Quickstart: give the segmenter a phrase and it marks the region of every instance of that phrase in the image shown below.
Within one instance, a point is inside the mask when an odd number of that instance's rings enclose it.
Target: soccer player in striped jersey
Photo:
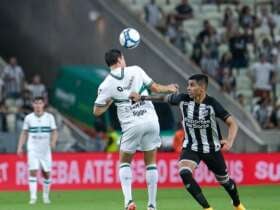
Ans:
[[[124,57],[120,51],[116,49],[111,49],[105,55],[105,60],[111,71],[99,87],[97,96],[93,109],[93,113],[96,117],[102,115],[109,107],[112,103],[116,104],[118,117],[122,129],[122,133],[120,148],[120,160],[119,175],[124,197],[125,210],[135,210],[136,206],[133,200],[131,187],[132,183],[132,173],[130,164],[133,158],[134,154],[138,148],[144,152],[144,160],[146,167],[146,179],[148,191],[148,210],[156,210],[156,201],[158,174],[156,164],[156,156],[157,148],[162,144],[159,135],[159,127],[158,118],[153,105],[151,101],[135,103],[131,103],[129,96],[132,92],[137,92],[142,95],[148,95],[148,89],[157,93],[172,93],[176,92],[178,87],[174,84],[166,85],[161,85],[153,81],[140,66],[127,66]]]
[[[183,145],[183,149],[180,156],[179,167],[179,172],[186,189],[201,206],[206,210],[212,210],[200,187],[193,177],[193,172],[202,160],[213,173],[214,173],[217,180],[224,188],[232,199],[234,210],[245,210],[245,208],[240,201],[235,181],[229,177],[226,165],[221,151],[228,151],[232,146],[237,134],[238,128],[236,121],[223,107],[215,98],[207,95],[208,77],[202,74],[196,74],[189,78],[187,86],[187,93],[152,96],[141,96],[136,93],[132,93],[130,97],[133,101],[143,101],[148,100],[169,102],[172,105],[179,105],[183,118],[182,122],[185,132],[185,139]],[[222,139],[221,133],[216,118],[219,118],[225,122],[228,128],[228,135],[226,139]]]
[[[35,97],[33,101],[33,112],[27,115],[24,120],[22,132],[21,132],[18,145],[17,154],[21,156],[23,152],[23,146],[27,139],[27,152],[28,160],[29,178],[30,204],[35,204],[37,200],[37,174],[38,170],[42,169],[43,181],[43,201],[46,205],[50,203],[49,194],[51,181],[50,176],[52,161],[51,153],[51,149],[54,149],[56,144],[57,138],[56,124],[53,115],[43,110],[45,105],[43,97]]]

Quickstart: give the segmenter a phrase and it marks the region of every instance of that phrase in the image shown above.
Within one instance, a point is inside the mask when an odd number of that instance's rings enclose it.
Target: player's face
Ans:
[[[35,113],[42,113],[44,110],[44,105],[45,105],[43,101],[41,100],[35,100],[32,105],[33,105],[33,109]]]
[[[124,56],[122,55],[120,59],[119,57],[119,61],[118,61],[121,66],[122,67],[126,67],[126,62]]]
[[[188,80],[187,87],[187,92],[190,97],[193,98],[198,96],[202,93],[203,89],[201,86],[201,85],[198,84],[196,80]]]

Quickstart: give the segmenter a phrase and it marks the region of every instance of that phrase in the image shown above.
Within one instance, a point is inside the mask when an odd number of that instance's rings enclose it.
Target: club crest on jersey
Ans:
[[[119,92],[123,92],[123,88],[119,86],[118,85],[117,89]]]

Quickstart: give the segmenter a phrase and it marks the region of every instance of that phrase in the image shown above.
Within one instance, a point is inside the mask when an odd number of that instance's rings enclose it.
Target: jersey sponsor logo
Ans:
[[[185,123],[187,127],[192,128],[204,129],[209,128],[211,124],[210,120],[194,120],[189,118],[185,118]]]
[[[123,87],[118,86],[117,89],[119,92],[123,92],[125,90],[130,90],[132,86],[133,82],[135,78],[136,77],[132,76],[129,81],[129,82],[127,86],[123,86]]]

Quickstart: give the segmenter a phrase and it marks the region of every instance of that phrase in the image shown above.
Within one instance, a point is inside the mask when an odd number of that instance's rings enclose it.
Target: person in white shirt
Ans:
[[[57,129],[54,117],[53,115],[43,110],[45,105],[43,97],[36,97],[33,101],[33,112],[29,114],[25,117],[23,125],[23,129],[20,136],[18,145],[17,154],[21,156],[23,152],[23,146],[27,139],[27,151],[29,174],[29,178],[30,204],[35,204],[37,200],[37,171],[42,169],[43,181],[43,202],[48,205],[50,202],[49,196],[51,180],[50,177],[52,162],[51,150],[55,148],[57,140]]]
[[[41,78],[40,75],[37,74],[33,77],[32,82],[29,86],[28,84],[28,88],[31,93],[32,97],[32,98],[39,97],[40,97],[40,96],[45,98],[45,101],[47,101],[47,93],[45,85],[41,82]]]
[[[175,84],[165,85],[161,85],[153,81],[140,66],[127,66],[124,57],[120,51],[116,49],[112,49],[105,53],[105,60],[111,71],[110,73],[101,84],[98,89],[98,94],[93,109],[93,113],[96,117],[102,115],[110,106],[113,102],[117,107],[117,113],[122,129],[122,134],[120,146],[120,157],[119,176],[124,196],[125,210],[135,210],[136,206],[133,200],[131,190],[132,178],[132,174],[130,165],[133,158],[134,154],[139,147],[144,153],[144,160],[146,167],[146,178],[148,189],[148,210],[156,210],[156,199],[158,175],[156,164],[156,152],[161,143],[159,135],[160,130],[159,127],[158,118],[153,105],[151,101],[132,103],[128,96],[133,92],[137,92],[142,95],[148,95],[148,90],[158,93],[172,93],[177,92],[179,86]]]
[[[17,60],[15,57],[11,57],[9,61],[9,63],[4,69],[3,73],[4,87],[5,95],[8,97],[12,97],[16,98],[20,97],[20,95],[23,89],[24,78],[24,74],[22,68],[17,64]]]
[[[274,66],[266,61],[266,56],[263,54],[261,54],[260,57],[260,61],[253,64],[253,65],[251,68],[251,72],[250,72],[254,87],[255,94],[254,92],[254,94],[256,97],[260,97],[265,98],[269,96],[272,88],[272,86],[274,79]]]

